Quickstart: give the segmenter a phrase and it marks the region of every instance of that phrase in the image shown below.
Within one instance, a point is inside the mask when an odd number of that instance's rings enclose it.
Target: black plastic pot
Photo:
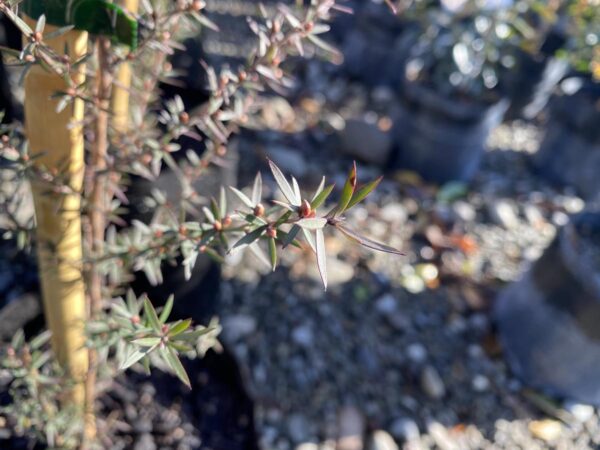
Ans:
[[[185,279],[183,268],[179,259],[175,265],[165,263],[161,266],[164,282],[157,286],[153,286],[142,272],[136,272],[131,287],[139,295],[145,292],[156,305],[163,305],[170,295],[174,293],[173,319],[191,318],[197,323],[205,323],[217,313],[221,271],[220,266],[206,255],[199,255],[189,280]],[[165,167],[156,181],[150,181],[140,177],[135,178],[127,193],[131,206],[129,214],[125,217],[128,222],[137,219],[147,223],[151,221],[154,212],[143,205],[143,198],[149,195],[153,188],[157,188],[165,192],[173,204],[177,204],[177,200],[181,195],[180,184],[175,174]],[[194,187],[202,196],[218,198],[220,186],[236,185],[237,171],[237,153],[234,146],[230,146],[229,152],[225,158],[226,164],[222,166],[211,166],[195,184]],[[180,141],[184,149],[189,147],[185,145],[185,141]]]
[[[600,405],[600,211],[587,211],[573,217],[570,223],[560,230],[558,236],[543,255],[523,277],[500,294],[495,305],[495,316],[504,350],[512,369],[526,384],[546,391],[551,394],[588,404]]]
[[[2,122],[9,123],[16,119],[20,119],[22,115],[21,107],[15,102],[9,82],[9,78],[0,52],[0,112],[4,112],[4,117]],[[16,49],[20,49],[21,41],[21,33],[11,21],[7,19],[4,15],[0,14],[0,45]]]
[[[491,130],[500,123],[508,105],[508,101],[503,99],[493,103],[471,101],[465,102],[447,98],[430,89],[415,83],[407,83],[402,90],[399,113],[394,126],[394,136],[399,148],[392,165],[397,169],[415,171],[426,180],[439,183],[451,181],[469,181],[478,169],[485,150],[486,141]]]
[[[532,162],[538,174],[555,182],[575,187],[580,194],[587,199],[595,198],[600,192],[600,178],[597,171],[600,166],[600,91],[600,85],[584,78],[569,78],[561,83],[561,88],[551,101],[549,107],[549,118],[545,128],[545,134],[538,152],[534,154]]]

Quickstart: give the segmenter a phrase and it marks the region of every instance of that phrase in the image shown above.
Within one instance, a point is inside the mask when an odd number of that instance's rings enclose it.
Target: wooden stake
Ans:
[[[112,100],[113,126],[118,133],[126,133],[129,125],[129,112],[130,92],[132,76],[131,65],[127,62],[123,62],[117,70],[113,87]],[[132,14],[137,14],[139,6],[139,0],[123,0],[119,3]]]
[[[71,189],[68,193],[56,193],[49,184],[41,180],[32,180],[32,187],[37,225],[38,256],[45,316],[52,335],[52,346],[58,360],[76,384],[67,394],[67,402],[83,407],[84,401],[84,382],[88,365],[84,328],[86,313],[85,292],[82,271],[82,249],[80,201],[84,172],[84,137],[81,123],[84,117],[84,103],[77,98],[61,112],[57,113],[58,100],[50,97],[58,91],[65,91],[68,85],[63,78],[36,65],[30,70],[25,79],[25,122],[31,155],[44,154],[34,162],[39,169],[47,169]],[[86,55],[88,36],[86,32],[72,30],[58,37],[44,42],[60,55],[64,54],[66,49],[72,61]],[[83,63],[71,77],[76,84],[81,84],[85,79]],[[47,24],[45,32],[52,32],[57,28]],[[25,18],[31,27],[35,28],[35,21]]]

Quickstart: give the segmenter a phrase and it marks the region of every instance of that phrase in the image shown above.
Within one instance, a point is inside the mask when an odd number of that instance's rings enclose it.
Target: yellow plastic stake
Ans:
[[[50,97],[57,92],[66,90],[66,80],[36,64],[25,77],[25,122],[31,155],[42,154],[40,158],[34,160],[37,167],[47,170],[69,187],[71,191],[59,193],[43,180],[32,180],[32,187],[37,225],[38,256],[45,316],[52,335],[52,345],[59,361],[74,381],[74,386],[67,394],[67,402],[84,407],[84,381],[88,364],[84,327],[86,315],[85,289],[82,271],[82,238],[80,202],[84,173],[84,141],[82,123],[84,116],[84,101],[76,100],[57,113],[58,99]],[[87,50],[88,34],[81,31],[70,31],[65,34],[44,42],[60,55],[67,49],[72,61],[85,55]],[[84,64],[71,77],[77,85],[85,80]],[[56,27],[46,25],[44,32],[54,31]],[[34,29],[35,21],[25,18],[29,25]]]
[[[118,67],[112,91],[112,99],[113,125],[116,131],[123,133],[127,132],[129,121],[129,112],[130,92],[132,76],[131,65],[127,62],[123,62]],[[133,14],[137,14],[139,7],[139,0],[122,0],[120,3],[126,10]]]

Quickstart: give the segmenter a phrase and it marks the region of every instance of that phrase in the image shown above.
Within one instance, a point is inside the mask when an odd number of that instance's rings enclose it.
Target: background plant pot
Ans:
[[[2,122],[9,123],[14,120],[22,118],[22,108],[15,100],[9,80],[9,76],[6,68],[4,65],[1,51],[0,54],[0,112],[4,112],[4,117]],[[15,49],[20,49],[21,43],[21,36],[20,32],[13,23],[0,13],[0,45]]]
[[[504,75],[504,80],[508,96],[510,100],[510,105],[505,115],[505,120],[513,120],[522,118],[528,120],[534,119],[544,108],[547,104],[555,87],[567,73],[569,66],[567,59],[560,59],[541,54],[532,55],[522,52],[517,55],[517,62],[515,67]]]
[[[585,403],[600,405],[600,303],[600,211],[586,211],[572,218],[571,223],[564,227],[543,255],[521,279],[502,292],[496,302],[495,315],[502,343],[513,370],[529,385],[546,390],[550,393]]]
[[[392,165],[398,169],[415,171],[425,179],[432,182],[443,183],[454,180],[467,181],[471,179],[479,167],[482,156],[485,150],[485,144],[491,129],[500,123],[508,105],[508,101],[504,99],[492,104],[474,101],[464,102],[447,98],[428,88],[415,83],[407,83],[402,90],[399,112],[395,122],[394,136],[398,146],[398,150]]]
[[[594,83],[586,78],[569,78],[562,82],[560,90],[552,99],[549,105],[549,118],[545,128],[545,135],[539,150],[533,157],[533,164],[538,173],[542,176],[559,183],[574,186],[582,196],[588,199],[595,198],[600,192],[600,178],[597,171],[600,166],[600,110],[600,84]]]
[[[142,272],[136,272],[131,286],[138,295],[146,292],[155,305],[162,305],[172,293],[175,297],[173,319],[191,318],[197,323],[205,323],[213,316],[217,314],[221,271],[219,265],[206,255],[199,255],[189,280],[185,279],[184,272],[180,258],[176,264],[163,263],[162,268],[164,283],[153,287]],[[143,205],[143,199],[150,194],[152,189],[158,189],[166,192],[168,199],[175,205],[181,195],[180,183],[176,175],[169,168],[164,168],[156,182],[139,177],[134,178],[128,192],[130,211],[126,218],[127,223],[135,218],[149,224],[154,212]],[[234,146],[230,146],[228,153],[223,159],[223,166],[210,166],[194,185],[197,192],[206,197],[218,197],[221,186],[235,185],[237,177],[237,151]],[[183,149],[197,147],[200,143],[180,140]]]

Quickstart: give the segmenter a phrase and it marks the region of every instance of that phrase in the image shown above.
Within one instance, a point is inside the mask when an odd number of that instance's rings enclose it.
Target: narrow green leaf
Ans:
[[[143,337],[145,338],[141,338],[133,340],[132,343],[133,343],[142,347],[153,347],[159,344],[161,340],[159,337]]]
[[[191,325],[192,321],[191,319],[185,319],[187,320],[180,321],[171,326],[169,330],[168,335],[170,337],[176,336],[187,330]]]
[[[346,209],[354,193],[355,187],[356,187],[357,175],[356,163],[354,162],[346,181],[344,186],[342,192],[340,199],[335,209],[334,216],[338,214],[342,214]]]
[[[146,318],[150,326],[157,331],[161,332],[162,325],[160,322],[155,310],[149,299],[146,297],[143,304],[144,306],[144,310]]]
[[[319,271],[325,290],[327,289],[328,280],[327,279],[326,256],[325,244],[324,239],[324,234],[322,229],[318,229],[316,232],[316,247],[317,263]]]
[[[143,348],[132,345],[128,345],[125,349],[124,359],[119,365],[118,370],[125,370],[132,366],[143,358],[151,353],[156,347],[151,347]]]
[[[221,221],[222,219],[221,212],[218,204],[216,200],[212,197],[211,196],[210,204],[210,208],[212,213],[216,220]]]
[[[311,202],[311,208],[315,209],[322,205],[326,200],[329,196],[333,190],[335,185],[333,184],[332,184],[321,190],[319,194],[317,194]]]
[[[174,373],[187,387],[191,389],[191,384],[188,376],[184,368],[179,359],[175,350],[172,347],[168,346],[167,347],[158,349],[163,360],[167,365]]]
[[[367,184],[357,191],[352,197],[346,209],[347,210],[351,208],[360,202],[364,199],[379,185],[383,178],[381,175],[380,177]]]
[[[313,196],[311,200],[311,205],[317,197],[323,190],[325,186],[325,182],[326,180],[325,176],[323,176],[320,183]]]
[[[162,311],[161,312],[159,319],[160,323],[163,324],[166,322],[171,313],[174,301],[174,296],[172,293],[168,298]]]
[[[249,245],[261,237],[261,236],[265,231],[267,227],[266,225],[259,227],[251,232],[247,234],[235,243],[233,247],[230,251],[236,248],[243,246]]]
[[[296,237],[301,230],[301,227],[297,225],[293,225],[289,232],[290,233],[287,233],[282,241],[282,248],[284,249],[289,245],[293,243]],[[281,231],[278,232],[281,233]]]
[[[274,238],[269,238],[268,241],[269,253],[270,259],[270,263],[273,271],[275,271],[277,264],[277,255],[276,242]]]

